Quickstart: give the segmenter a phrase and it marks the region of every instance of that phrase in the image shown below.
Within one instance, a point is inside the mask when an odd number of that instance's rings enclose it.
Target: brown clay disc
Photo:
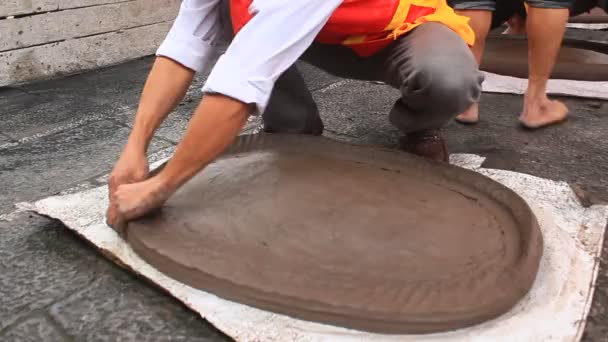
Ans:
[[[602,44],[598,42],[590,42],[571,40],[565,40],[562,46],[551,77],[555,79],[562,79],[588,81],[608,81],[608,44]],[[528,78],[528,45],[527,40],[508,37],[498,37],[494,36],[487,41],[483,60],[481,66],[482,70],[502,75],[524,78]]]
[[[528,292],[535,278],[542,252],[542,237],[535,217],[524,200],[503,185],[474,172],[445,164],[432,162],[401,152],[350,145],[319,137],[268,135],[239,137],[231,149],[176,193],[158,214],[129,224],[127,231],[128,242],[142,258],[167,275],[191,286],[233,301],[306,320],[381,333],[429,333],[465,327],[494,318],[508,311]]]

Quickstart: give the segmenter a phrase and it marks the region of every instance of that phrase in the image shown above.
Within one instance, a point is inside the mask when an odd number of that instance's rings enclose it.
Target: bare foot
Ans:
[[[520,123],[527,128],[531,129],[535,129],[544,127],[564,121],[567,119],[568,109],[563,103],[553,100],[549,100],[546,96],[542,99],[533,101],[524,100],[524,109],[519,119]]]
[[[467,110],[456,117],[455,120],[460,123],[465,124],[474,124],[478,122],[479,120],[479,104],[475,103]]]

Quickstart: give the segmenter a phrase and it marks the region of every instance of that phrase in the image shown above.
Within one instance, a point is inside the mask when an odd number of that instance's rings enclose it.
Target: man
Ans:
[[[474,37],[467,18],[456,15],[444,0],[254,0],[232,0],[228,11],[224,0],[184,0],[174,25],[158,51],[156,60],[143,90],[133,129],[123,152],[113,170],[109,181],[110,201],[108,224],[113,225],[139,217],[159,207],[179,188],[229,146],[250,115],[263,114],[264,131],[281,133],[322,134],[323,126],[317,108],[294,64],[299,57],[339,76],[360,79],[384,81],[401,91],[401,98],[397,100],[389,116],[391,122],[406,134],[408,151],[431,158],[446,160],[447,152],[438,131],[443,125],[477,101],[480,95],[482,76],[468,46],[473,44]],[[203,70],[209,62],[209,57],[230,20],[237,32],[227,50],[214,67],[203,89],[204,96],[172,158],[160,173],[148,179],[147,148],[156,128],[181,100],[192,81],[194,72]]]
[[[598,4],[598,0],[525,0],[526,7],[523,0],[450,0],[450,5],[455,9],[457,13],[471,18],[471,24],[476,36],[476,44],[471,48],[478,63],[481,63],[486,39],[491,28],[497,27],[509,21],[510,26],[506,33],[519,34],[527,32],[529,43],[529,70],[528,87],[524,97],[524,105],[519,120],[522,125],[530,129],[535,129],[555,124],[567,119],[568,108],[561,102],[548,99],[546,92],[546,86],[556,61],[564,34],[569,15],[577,15],[590,10]],[[474,105],[455,119],[462,123],[475,123],[479,120],[478,103]]]

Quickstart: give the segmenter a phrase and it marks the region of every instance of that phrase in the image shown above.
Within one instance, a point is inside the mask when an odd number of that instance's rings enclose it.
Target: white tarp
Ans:
[[[567,184],[511,172],[478,168],[484,159],[473,155],[453,155],[452,163],[478,171],[512,188],[529,202],[538,218],[543,233],[545,246],[538,276],[530,293],[510,312],[497,319],[474,327],[441,334],[388,336],[361,332],[299,320],[224,300],[205,292],[191,288],[163,275],[141,259],[104,222],[104,215],[107,203],[107,188],[102,187],[51,197],[25,206],[45,215],[61,220],[65,225],[92,243],[109,257],[160,286],[226,334],[238,341],[457,341],[578,341],[582,333],[589,308],[597,272],[601,243],[608,218],[608,206],[582,207]]]
[[[596,82],[552,79],[548,81],[547,89],[547,93],[555,95],[563,95],[608,100],[608,81],[600,81]],[[524,94],[527,87],[527,79],[524,79],[484,72],[486,78],[483,84],[483,91],[487,92],[519,94]]]
[[[567,24],[568,29],[569,28],[581,29],[594,30],[603,30],[608,29],[608,24],[604,23],[571,23]]]

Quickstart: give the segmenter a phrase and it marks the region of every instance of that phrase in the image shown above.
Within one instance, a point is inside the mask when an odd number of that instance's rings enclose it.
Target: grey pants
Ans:
[[[362,80],[382,81],[401,91],[401,97],[397,99],[389,115],[390,122],[405,134],[423,130],[440,128],[456,116],[467,109],[480,98],[483,77],[469,48],[457,34],[442,24],[436,23],[426,23],[401,38],[383,52],[368,58],[361,58],[344,46],[313,44],[300,59],[339,77]],[[298,70],[294,64],[276,82],[267,110],[263,113],[264,129],[269,132],[321,134],[323,128],[317,107]]]
[[[405,134],[424,130],[441,128],[456,116],[467,109],[480,98],[483,77],[468,46],[454,31],[440,23],[425,23],[396,41],[392,45],[381,52],[369,58],[361,58],[345,46],[314,44],[304,53],[301,59],[337,76],[345,78],[385,82],[401,92],[401,97],[397,99],[389,115],[390,122]],[[268,132],[283,133],[322,134],[323,126],[317,106],[298,69],[293,65],[280,76],[276,83],[266,110],[263,114],[264,130]],[[228,20],[226,11],[223,20]]]

